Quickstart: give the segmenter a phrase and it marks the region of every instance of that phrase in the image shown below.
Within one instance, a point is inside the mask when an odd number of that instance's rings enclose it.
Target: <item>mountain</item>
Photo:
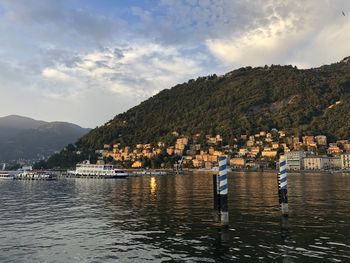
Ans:
[[[24,159],[37,159],[41,157],[47,157],[59,150],[69,143],[74,142],[80,137],[90,131],[74,124],[63,122],[50,122],[40,121],[25,117],[14,115],[3,117],[0,118],[0,160],[5,161]]]
[[[290,65],[286,66],[275,65],[260,67],[247,67],[238,69],[221,76],[214,75],[190,80],[187,82],[162,91],[133,108],[117,116],[102,126],[92,130],[77,141],[76,146],[80,151],[85,152],[101,149],[104,144],[120,143],[124,145],[132,146],[138,143],[154,143],[161,141],[170,143],[175,138],[170,134],[176,130],[179,134],[188,135],[199,133],[203,136],[207,134],[221,134],[228,143],[233,143],[234,137],[244,134],[253,134],[262,130],[267,131],[273,128],[284,130],[290,135],[314,135],[323,134],[328,136],[330,140],[350,138],[350,122],[348,116],[350,116],[350,61],[349,57],[337,63],[309,69],[299,69]],[[65,157],[55,155],[56,160],[62,161]]]
[[[301,70],[291,66],[281,66],[275,65],[255,68],[247,67],[238,69],[219,77],[215,76],[201,77],[176,86],[170,89],[166,89],[124,113],[120,114],[103,126],[95,129],[78,140],[77,146],[84,149],[100,149],[104,143],[113,143],[118,142],[129,145],[166,140],[173,131],[188,135],[196,133],[209,134],[221,134],[228,139],[241,134],[254,133],[261,130],[268,130],[272,128],[283,129],[293,135],[314,134],[324,134],[333,139],[350,138],[350,122],[348,118],[350,114],[350,59],[346,58],[340,62],[316,68]]]

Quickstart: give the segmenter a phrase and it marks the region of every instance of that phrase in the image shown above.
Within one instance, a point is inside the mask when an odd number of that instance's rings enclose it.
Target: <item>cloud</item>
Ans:
[[[279,64],[289,64],[294,63],[303,67],[320,65],[324,63],[330,63],[350,54],[350,45],[343,45],[348,35],[347,27],[350,16],[344,17],[341,11],[350,12],[350,2],[345,0],[308,0],[302,1],[286,0],[282,1],[276,0],[247,0],[243,1],[221,0],[207,0],[203,1],[191,0],[161,0],[159,6],[165,10],[159,16],[157,12],[153,12],[139,10],[135,15],[139,15],[144,24],[144,31],[152,32],[156,39],[167,44],[183,44],[204,43],[209,53],[226,65],[227,70],[237,67],[250,65]],[[156,24],[155,21],[162,21]]]
[[[45,77],[55,80],[71,81],[73,86],[82,89],[87,89],[91,88],[104,90],[126,96],[142,99],[146,98],[165,88],[168,88],[180,82],[204,73],[203,69],[206,57],[201,55],[200,53],[195,56],[186,56],[178,49],[174,47],[165,47],[161,45],[152,43],[146,44],[135,44],[125,47],[120,47],[106,48],[77,56],[75,63],[60,63],[49,68],[45,68],[42,73]]]
[[[4,102],[0,106],[0,115],[15,113],[51,120],[68,120],[87,126],[94,126],[135,105],[161,90],[196,77],[215,73],[221,74],[241,66],[273,64],[294,64],[300,67],[311,67],[336,61],[350,54],[350,1],[346,0],[307,0],[303,1],[281,0],[170,0],[148,1],[116,1],[48,0],[44,1],[30,0],[0,0],[0,91]]]

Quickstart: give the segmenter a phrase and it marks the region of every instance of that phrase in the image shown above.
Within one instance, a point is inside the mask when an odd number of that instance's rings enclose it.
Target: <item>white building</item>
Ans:
[[[350,169],[350,154],[343,154],[340,156],[341,162],[341,169]]]
[[[329,168],[335,170],[341,169],[342,168],[341,165],[341,159],[338,155],[338,157],[328,157],[329,161]]]
[[[304,169],[307,170],[317,170],[328,169],[329,167],[329,160],[327,157],[323,156],[309,156],[304,158]]]
[[[285,152],[286,164],[286,169],[289,170],[301,170],[303,166],[302,163],[303,163],[303,159],[305,156],[305,152],[301,151],[291,151],[286,153]]]
[[[308,156],[304,158],[304,169],[307,170],[325,170],[329,169],[336,170],[341,168],[341,159],[338,157],[318,156]]]

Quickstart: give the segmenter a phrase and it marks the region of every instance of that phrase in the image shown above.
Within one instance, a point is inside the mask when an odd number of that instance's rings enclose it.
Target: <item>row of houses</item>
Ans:
[[[314,155],[308,155],[303,151],[293,151],[285,153],[286,165],[287,170],[296,170],[294,171],[303,170],[337,170],[339,169],[346,170],[350,169],[350,154],[346,153],[342,154],[338,156]]]

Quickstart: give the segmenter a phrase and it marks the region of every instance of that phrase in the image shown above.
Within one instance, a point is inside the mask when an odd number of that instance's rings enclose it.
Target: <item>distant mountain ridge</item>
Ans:
[[[60,150],[69,143],[75,142],[78,138],[87,133],[90,129],[83,128],[75,124],[64,122],[49,122],[37,120],[31,118],[15,115],[8,115],[10,116],[0,117],[0,161],[6,161],[22,159],[36,159],[50,156],[55,152]]]

